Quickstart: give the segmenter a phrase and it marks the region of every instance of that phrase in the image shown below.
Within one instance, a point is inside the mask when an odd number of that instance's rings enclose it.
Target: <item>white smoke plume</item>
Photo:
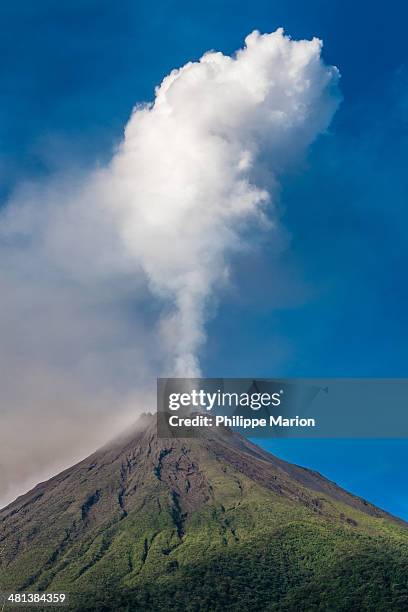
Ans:
[[[199,375],[198,351],[205,338],[204,328],[208,301],[226,273],[229,253],[240,246],[247,224],[256,217],[262,221],[267,206],[269,218],[273,218],[273,193],[278,176],[293,155],[298,155],[328,126],[338,102],[332,86],[337,79],[337,69],[324,66],[320,58],[321,42],[317,40],[296,42],[285,36],[281,29],[267,36],[254,32],[245,39],[246,46],[233,57],[214,52],[207,53],[197,63],[189,63],[168,75],[157,89],[154,104],[135,109],[125,131],[125,138],[107,173],[107,191],[115,194],[114,206],[120,218],[120,232],[128,253],[141,265],[147,276],[152,293],[169,302],[174,310],[162,321],[167,349],[172,358],[173,374],[180,376]],[[263,171],[260,162],[266,158]]]
[[[124,139],[107,167],[99,168],[78,179],[58,176],[44,185],[24,185],[16,192],[0,215],[1,307],[0,387],[3,394],[0,405],[0,503],[10,495],[10,487],[53,469],[58,451],[59,463],[67,463],[99,442],[113,422],[112,407],[134,406],[134,392],[145,392],[156,375],[196,376],[200,373],[199,352],[206,339],[205,326],[212,301],[227,278],[231,254],[249,245],[263,228],[279,229],[276,201],[280,175],[298,159],[316,137],[327,129],[339,102],[337,69],[323,64],[320,40],[293,41],[280,30],[264,36],[255,31],[246,38],[244,48],[231,57],[215,51],[170,73],[156,90],[153,103],[136,107],[125,129]],[[53,438],[49,451],[42,440]]]

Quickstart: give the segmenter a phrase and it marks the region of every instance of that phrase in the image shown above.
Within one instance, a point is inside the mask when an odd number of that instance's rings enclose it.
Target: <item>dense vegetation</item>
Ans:
[[[335,610],[406,611],[408,607],[408,539],[404,533],[383,526],[379,535],[372,535],[370,521],[359,529],[349,526],[334,526],[332,521],[310,516],[306,512],[261,499],[223,513],[206,514],[200,526],[196,525],[180,544],[169,545],[172,534],[144,532],[146,546],[131,545],[133,530],[117,539],[106,560],[106,576],[100,574],[101,566],[82,579],[83,596],[75,598],[77,607],[84,610],[234,610],[275,610],[290,611]],[[113,567],[119,567],[115,557],[128,564],[126,577],[117,576],[115,581]]]
[[[406,541],[377,540],[371,537],[351,534],[343,530],[334,531],[305,521],[297,521],[264,534],[255,534],[247,542],[226,544],[203,552],[201,559],[183,560],[183,551],[175,552],[143,572],[113,585],[111,575],[106,576],[107,590],[99,581],[96,589],[89,580],[83,595],[74,598],[79,609],[86,610],[220,610],[280,610],[284,611],[341,610],[395,610],[406,611],[408,607],[408,559]]]

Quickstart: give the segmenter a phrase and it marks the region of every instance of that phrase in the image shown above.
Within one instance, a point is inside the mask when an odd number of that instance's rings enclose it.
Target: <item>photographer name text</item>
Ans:
[[[254,429],[260,427],[316,427],[316,420],[313,418],[301,418],[297,416],[290,418],[286,418],[281,415],[270,415],[268,419],[264,418],[237,416],[227,416],[219,415],[212,417],[204,415],[198,415],[186,417],[182,417],[177,415],[172,415],[168,417],[168,422],[171,427],[191,427],[195,428],[208,427],[229,427],[247,429]]]

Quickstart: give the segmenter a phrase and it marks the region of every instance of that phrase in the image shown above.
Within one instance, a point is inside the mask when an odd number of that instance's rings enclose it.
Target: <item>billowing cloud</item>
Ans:
[[[279,30],[268,36],[254,32],[247,37],[245,48],[232,57],[213,52],[205,54],[198,63],[189,63],[167,76],[158,88],[153,105],[136,108],[125,130],[125,138],[108,171],[107,190],[115,195],[113,206],[119,216],[120,233],[127,252],[145,271],[152,294],[168,301],[171,311],[162,322],[166,340],[166,349],[171,358],[170,368],[179,376],[199,374],[198,351],[205,338],[204,328],[208,301],[227,273],[228,254],[241,247],[249,223],[266,221],[264,214],[267,207],[269,219],[274,219],[273,199],[279,173],[328,126],[339,99],[332,90],[337,77],[337,69],[325,67],[320,58],[321,42],[317,40],[294,42]]]
[[[280,175],[304,154],[311,142],[327,128],[339,102],[337,69],[323,64],[320,40],[293,41],[280,30],[264,36],[255,31],[246,38],[245,47],[231,57],[213,51],[169,74],[156,90],[154,102],[136,107],[125,129],[124,138],[108,165],[76,178],[58,176],[44,185],[24,185],[15,193],[0,217],[0,255],[2,264],[0,329],[2,334],[0,383],[2,390],[0,441],[0,490],[49,470],[69,460],[100,442],[106,432],[131,417],[136,394],[149,395],[154,377],[161,373],[192,377],[200,373],[199,352],[206,339],[205,326],[211,306],[228,276],[231,254],[248,247],[265,228],[277,237],[280,228],[276,205]]]

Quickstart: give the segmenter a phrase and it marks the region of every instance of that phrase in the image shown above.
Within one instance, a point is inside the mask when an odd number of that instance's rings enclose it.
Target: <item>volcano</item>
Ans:
[[[227,428],[218,428],[191,439],[158,439],[155,415],[142,415],[133,429],[81,462],[39,485],[0,511],[0,591],[68,592],[68,609],[81,611],[154,610],[280,610],[284,611],[339,610],[408,610],[408,525],[358,497],[350,494],[318,473],[280,460]]]

